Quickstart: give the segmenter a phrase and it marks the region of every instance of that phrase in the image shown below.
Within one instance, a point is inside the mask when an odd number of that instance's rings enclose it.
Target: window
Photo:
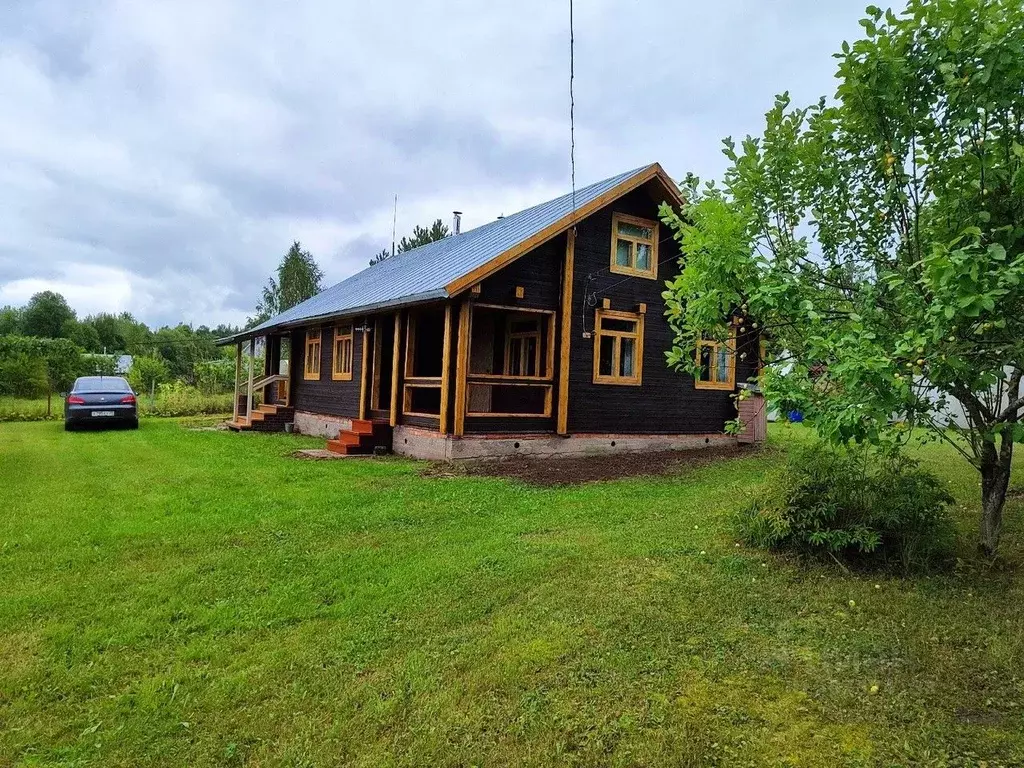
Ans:
[[[505,353],[504,374],[508,376],[539,376],[541,369],[541,335],[540,318],[533,318],[522,320],[510,317],[508,322],[507,343]]]
[[[353,327],[351,323],[336,326],[334,330],[334,339],[332,373],[332,380],[351,380],[353,367]]]
[[[659,226],[657,222],[617,213],[613,213],[610,272],[657,279],[658,255],[658,238]]]
[[[695,388],[710,389],[733,390],[735,383],[735,329],[733,329],[728,340],[723,342],[713,339],[701,339],[697,345],[697,360],[699,368],[695,383]]]
[[[643,338],[643,314],[599,309],[596,312],[593,382],[601,384],[640,385],[642,380]]]
[[[304,368],[304,379],[311,380],[320,380],[321,352],[321,330],[318,329],[314,331],[307,331],[306,336]]]

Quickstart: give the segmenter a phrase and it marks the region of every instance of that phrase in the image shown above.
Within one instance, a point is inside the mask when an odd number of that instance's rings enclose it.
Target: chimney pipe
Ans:
[[[453,235],[459,235],[461,231],[461,219],[462,211],[453,211]]]

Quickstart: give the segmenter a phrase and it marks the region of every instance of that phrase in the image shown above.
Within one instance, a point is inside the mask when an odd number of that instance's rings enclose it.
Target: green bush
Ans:
[[[234,361],[223,358],[214,360],[196,362],[194,366],[194,373],[196,385],[206,395],[233,392],[235,384],[235,365]]]
[[[905,570],[938,566],[949,559],[955,544],[955,530],[947,509],[952,500],[937,477],[906,457],[884,457],[865,449],[841,450],[820,444],[794,450],[780,473],[767,484],[761,497],[738,513],[737,528],[742,539],[753,546],[835,557],[871,565],[899,564]]]
[[[45,394],[47,387],[46,368],[45,363],[39,356],[34,356],[23,350],[4,350],[0,347],[0,395],[7,395],[22,398],[29,398],[38,397]]]

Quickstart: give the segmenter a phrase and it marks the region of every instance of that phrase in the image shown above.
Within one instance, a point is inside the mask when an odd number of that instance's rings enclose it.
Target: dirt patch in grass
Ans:
[[[456,464],[434,464],[422,473],[429,477],[447,477],[478,476],[514,479],[536,486],[551,487],[614,480],[631,477],[671,475],[687,469],[705,466],[714,462],[752,456],[762,449],[752,446],[732,446],[692,450],[637,453],[625,453],[579,457],[536,457],[516,456],[500,459],[460,462]]]

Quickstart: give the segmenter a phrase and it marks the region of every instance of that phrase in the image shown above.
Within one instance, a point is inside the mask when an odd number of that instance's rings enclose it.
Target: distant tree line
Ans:
[[[234,335],[242,329],[228,325],[194,327],[183,323],[154,330],[128,313],[98,313],[80,318],[63,295],[52,291],[37,292],[24,307],[0,306],[0,395],[27,397],[49,396],[68,389],[78,375],[114,374],[118,358],[125,354],[134,358],[128,376],[135,389],[148,391],[165,382],[176,381],[210,394],[226,391],[233,387],[234,371],[233,350],[215,346],[218,339]],[[319,293],[322,288],[323,272],[310,252],[295,240],[281,261],[274,276],[269,278],[245,327],[251,328]],[[411,236],[401,238],[396,252],[407,251],[449,236],[449,228],[438,219],[429,227],[416,226]],[[372,265],[392,255],[386,249],[370,260]]]
[[[128,313],[100,313],[80,318],[62,295],[51,291],[34,294],[24,307],[0,307],[0,394],[31,398],[66,391],[77,376],[93,374],[113,374],[119,356],[132,355],[133,364],[129,377],[137,388],[147,389],[166,381],[177,380],[211,394],[225,390],[233,384],[234,367],[231,352],[217,347],[215,340],[239,332],[234,326],[222,325],[213,328],[181,324],[152,329]]]

